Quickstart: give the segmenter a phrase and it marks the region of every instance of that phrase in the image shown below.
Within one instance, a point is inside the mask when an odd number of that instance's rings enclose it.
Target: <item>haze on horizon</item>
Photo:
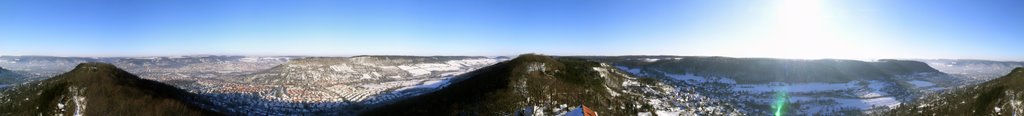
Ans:
[[[857,59],[890,58],[963,59],[980,59],[1024,61],[1024,24],[1023,1],[1005,0],[982,1],[922,0],[895,1],[885,0],[689,0],[682,1],[668,0],[633,1],[627,0],[444,0],[390,1],[368,0],[324,1],[225,0],[134,1],[129,0],[0,0],[0,55],[101,56],[155,56],[204,54],[227,55],[297,55],[320,56],[381,55],[478,55],[489,56],[534,53],[557,55],[669,55],[791,58],[809,59],[826,58]]]

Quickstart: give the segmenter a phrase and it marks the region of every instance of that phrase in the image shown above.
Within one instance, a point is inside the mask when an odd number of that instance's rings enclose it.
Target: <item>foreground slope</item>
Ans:
[[[515,115],[525,114],[548,115],[563,114],[581,105],[587,106],[601,115],[629,115],[646,114],[643,112],[654,112],[659,109],[664,100],[659,98],[697,99],[696,97],[669,95],[673,88],[662,85],[653,80],[634,78],[622,73],[609,65],[582,59],[554,57],[526,54],[509,61],[500,63],[468,73],[454,79],[452,83],[440,90],[378,107],[361,113],[365,115]],[[723,115],[727,113],[737,113],[731,108],[708,108],[698,111],[694,108],[684,112],[700,112],[692,114],[701,114],[708,115],[712,114]],[[671,106],[663,109],[676,108]]]
[[[884,115],[1018,115],[1024,112],[1024,82],[1024,68],[1016,68],[1008,74],[1002,77],[970,87],[953,90],[947,93],[930,96],[914,103],[901,105],[901,106],[883,114]]]
[[[82,63],[69,72],[45,80],[34,82],[3,91],[0,97],[0,115],[75,115],[79,114],[92,115],[215,115],[216,113],[202,109],[194,105],[189,105],[194,101],[202,101],[195,95],[169,85],[149,80],[141,79],[134,75],[117,68],[113,65],[101,63]]]

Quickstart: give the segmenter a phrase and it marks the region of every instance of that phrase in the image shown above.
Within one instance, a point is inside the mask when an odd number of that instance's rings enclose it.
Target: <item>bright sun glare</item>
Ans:
[[[864,36],[853,36],[856,34],[850,34],[848,29],[838,21],[836,16],[841,15],[841,13],[829,8],[826,1],[816,0],[782,0],[777,1],[765,10],[767,17],[757,20],[752,20],[761,23],[747,28],[754,29],[750,34],[740,34],[740,37],[733,37],[742,41],[734,41],[733,45],[740,45],[739,48],[725,48],[730,52],[724,55],[734,56],[761,57],[798,58],[804,59],[827,58],[861,58],[868,55],[874,51],[880,49],[871,43],[871,38]]]

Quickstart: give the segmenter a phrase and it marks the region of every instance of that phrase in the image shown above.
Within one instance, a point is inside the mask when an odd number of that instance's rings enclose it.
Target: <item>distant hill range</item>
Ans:
[[[148,78],[161,76],[165,77],[170,76],[179,76],[175,74],[168,73],[177,73],[190,77],[215,77],[241,75],[233,73],[243,73],[247,74],[258,70],[269,68],[299,57],[285,56],[270,56],[266,57],[258,56],[225,56],[207,55],[205,56],[176,56],[154,57],[67,57],[45,56],[0,56],[0,66],[11,69],[16,69],[35,74],[49,77],[69,71],[77,65],[81,63],[94,62],[100,62],[113,64],[124,70],[131,72],[144,78]]]
[[[925,62],[935,69],[949,74],[958,77],[964,85],[980,83],[1003,76],[1015,68],[1020,67],[1024,67],[1024,62],[1014,61],[997,61],[983,60],[961,59],[921,59],[920,61]]]
[[[973,86],[951,90],[946,93],[929,96],[913,103],[904,104],[888,112],[880,113],[882,115],[1019,115],[1024,112],[1024,67],[1020,67],[1014,69],[1008,74],[999,78]]]
[[[794,83],[811,82],[847,82],[853,80],[873,80],[902,75],[910,75],[920,73],[942,73],[925,63],[917,61],[884,59],[870,62],[854,60],[826,59],[814,60],[779,59],[765,58],[741,58],[719,57],[673,56],[619,56],[617,57],[582,57],[599,61],[612,63],[624,69],[637,69],[643,73],[656,73],[691,74],[707,77],[727,77],[735,80],[740,83],[790,82]]]
[[[149,80],[143,79],[117,68],[113,65],[101,63],[82,63],[69,72],[44,80],[14,87],[3,91],[0,97],[0,115],[77,115],[81,114],[90,115],[184,115],[218,115],[217,113],[203,109],[193,104],[199,104],[203,100],[195,95],[169,85]]]

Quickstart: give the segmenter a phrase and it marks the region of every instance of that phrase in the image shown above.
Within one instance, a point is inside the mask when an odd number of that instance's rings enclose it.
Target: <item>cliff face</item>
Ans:
[[[0,114],[7,115],[56,115],[60,114],[69,115],[79,114],[92,115],[218,115],[212,111],[204,110],[192,104],[202,100],[195,95],[174,87],[154,81],[142,79],[134,75],[117,68],[113,65],[101,63],[82,63],[69,72],[44,80],[12,88],[4,91],[0,103]]]

